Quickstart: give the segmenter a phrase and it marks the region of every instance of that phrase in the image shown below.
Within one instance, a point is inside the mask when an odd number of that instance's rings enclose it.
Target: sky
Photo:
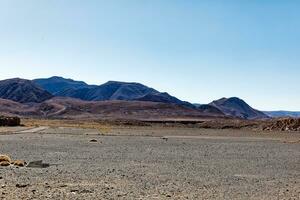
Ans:
[[[109,80],[139,82],[163,92],[167,92],[181,99],[195,103],[206,103],[224,97],[236,96],[243,99],[252,106],[261,110],[287,110],[300,111],[300,1],[295,0],[149,0],[9,0],[0,0],[0,79],[19,77],[29,79],[48,77],[56,75],[83,81],[92,84],[101,84]]]

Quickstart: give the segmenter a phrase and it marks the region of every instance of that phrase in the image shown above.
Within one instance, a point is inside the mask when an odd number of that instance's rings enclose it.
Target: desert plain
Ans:
[[[28,163],[41,160],[50,165],[46,167],[20,167],[12,166],[0,167],[0,199],[229,199],[271,199],[300,199],[300,132],[255,131],[244,129],[207,129],[184,125],[171,125],[157,124],[139,125],[125,124],[121,125],[111,124],[100,125],[94,124],[85,126],[74,123],[60,123],[53,121],[45,121],[25,120],[23,127],[0,127],[0,153],[8,155],[13,159],[19,159],[24,160]]]

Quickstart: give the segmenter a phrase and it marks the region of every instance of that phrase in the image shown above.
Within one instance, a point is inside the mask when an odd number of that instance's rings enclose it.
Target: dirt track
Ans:
[[[211,130],[197,129],[145,127],[112,129],[108,136],[99,135],[96,130],[88,130],[65,128],[51,128],[44,127],[39,129],[32,129],[25,131],[21,129],[7,129],[0,134],[0,153],[10,154],[14,159],[26,159],[26,161],[42,160],[53,165],[48,168],[41,169],[35,168],[0,167],[0,199],[160,199],[300,199],[300,144],[296,141],[300,139],[300,133],[286,134],[267,134],[229,130]],[[95,138],[97,142],[89,142]],[[18,133],[8,133],[9,131]]]

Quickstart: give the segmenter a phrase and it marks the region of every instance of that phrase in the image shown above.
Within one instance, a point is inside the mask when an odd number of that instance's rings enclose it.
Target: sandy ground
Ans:
[[[229,199],[300,199],[300,133],[269,133],[233,130],[211,130],[190,128],[134,127],[114,127],[104,133],[100,133],[95,129],[57,128],[41,127],[35,128],[19,127],[17,128],[0,128],[0,154],[8,154],[14,159],[24,159],[28,162],[39,160],[52,164],[47,168],[32,168],[0,167],[0,199]],[[94,138],[98,142],[89,142]]]

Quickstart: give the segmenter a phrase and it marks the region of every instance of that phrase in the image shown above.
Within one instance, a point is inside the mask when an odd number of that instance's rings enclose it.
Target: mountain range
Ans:
[[[189,107],[194,107],[193,105],[187,102],[182,101],[172,96],[167,93],[162,93],[152,88],[146,86],[139,83],[128,83],[124,82],[110,81],[99,86],[95,85],[89,85],[81,81],[75,81],[71,79],[67,79],[60,77],[55,76],[50,78],[44,79],[36,79],[32,81],[41,87],[46,90],[50,92],[55,96],[76,98],[87,101],[100,101],[115,100],[138,101],[148,101],[155,102],[172,103]]]
[[[236,97],[219,99],[208,104],[193,104],[179,99],[165,92],[160,92],[152,88],[139,83],[132,83],[113,81],[109,81],[101,85],[89,85],[82,81],[77,81],[70,79],[66,79],[62,77],[54,76],[55,77],[28,80],[17,78],[0,81],[0,94],[1,102],[0,113],[8,114],[46,116],[62,117],[79,116],[102,117],[106,116],[113,117],[124,117],[157,118],[162,117],[166,118],[211,117],[224,117],[248,119],[257,119],[268,118],[268,115],[251,107],[244,101]]]
[[[287,117],[300,118],[300,112],[286,111],[264,111],[265,114],[269,116],[274,118]]]

